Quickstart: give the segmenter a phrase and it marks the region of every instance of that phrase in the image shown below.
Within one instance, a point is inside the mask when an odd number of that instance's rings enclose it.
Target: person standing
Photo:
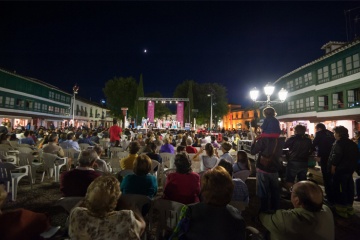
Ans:
[[[284,148],[289,148],[289,156],[287,165],[286,170],[286,187],[289,189],[294,185],[296,176],[298,181],[302,181],[307,179],[308,159],[311,154],[312,150],[312,143],[311,139],[305,136],[306,127],[301,125],[297,125],[294,129],[295,131],[295,135],[289,138],[284,144]]]
[[[122,128],[118,126],[117,121],[117,119],[113,119],[113,126],[111,126],[109,130],[110,138],[110,142],[113,147],[117,142],[119,145],[122,132]]]
[[[285,141],[284,137],[275,138],[273,137],[259,137],[258,139],[254,139],[251,148],[251,155],[259,154],[256,163],[257,195],[260,199],[260,211],[267,212],[273,212],[279,208],[280,200],[280,190],[278,178],[280,177],[278,173],[281,168],[281,164],[279,158],[282,153],[283,146]]]
[[[336,141],[332,147],[328,162],[328,171],[331,175],[332,188],[336,213],[342,217],[346,218],[354,215],[354,208],[352,207],[354,199],[354,183],[352,175],[356,169],[358,152],[358,147],[353,141],[349,139],[348,129],[342,126],[338,126],[334,128],[334,134]]]
[[[328,171],[327,170],[327,166],[328,160],[332,146],[335,141],[334,135],[331,131],[327,130],[324,124],[322,123],[318,123],[315,128],[316,129],[316,133],[315,137],[313,141],[313,150],[317,149],[317,155],[320,159],[320,164],[321,170],[323,177],[324,184],[326,196],[325,199],[331,203],[333,200],[333,196],[331,192],[331,184],[330,175]]]

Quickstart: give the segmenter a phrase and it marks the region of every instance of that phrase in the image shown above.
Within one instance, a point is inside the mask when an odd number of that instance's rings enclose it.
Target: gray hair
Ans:
[[[94,150],[86,150],[82,151],[80,156],[79,161],[80,166],[85,167],[91,166],[93,162],[97,159],[98,155],[97,154]]]

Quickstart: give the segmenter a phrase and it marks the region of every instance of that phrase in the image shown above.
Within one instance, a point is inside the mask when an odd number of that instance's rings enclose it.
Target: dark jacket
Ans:
[[[287,139],[287,140],[284,145],[284,148],[289,148],[289,150],[288,161],[299,162],[308,162],[308,158],[312,152],[312,141],[304,135],[297,134]]]
[[[314,151],[317,146],[317,156],[318,156],[323,159],[328,159],[331,151],[332,146],[335,141],[334,134],[330,131],[325,129],[317,132],[313,141],[313,149]]]
[[[336,141],[332,147],[328,162],[328,169],[329,173],[332,165],[336,167],[335,174],[353,174],[353,173],[356,169],[358,154],[358,148],[356,144],[351,140],[347,138],[340,138],[342,139]]]
[[[265,137],[263,138],[259,138],[256,142],[252,144],[251,149],[251,154],[253,155],[258,154],[258,155],[256,163],[256,168],[258,168],[263,171],[267,172],[272,173],[278,172],[281,168],[281,163],[279,159],[279,158],[282,154],[283,146],[285,141],[285,137],[275,138],[269,138]],[[261,155],[269,157],[270,156],[272,156],[272,160],[270,164],[266,167],[264,166],[260,163],[260,159]],[[274,152],[275,145],[276,147],[275,151]],[[277,145],[276,143],[277,140]]]

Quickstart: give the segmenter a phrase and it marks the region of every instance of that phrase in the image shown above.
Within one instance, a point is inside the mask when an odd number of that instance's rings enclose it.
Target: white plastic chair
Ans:
[[[174,168],[174,162],[175,154],[169,153],[162,153],[158,154],[160,155],[162,159],[162,163],[163,169],[170,168]]]
[[[242,180],[244,182],[246,181],[249,176],[250,176],[251,172],[250,170],[243,170],[233,173],[233,178],[238,178]]]
[[[48,172],[48,176],[51,177],[52,177],[54,171],[55,175],[54,178],[55,182],[59,182],[59,178],[61,167],[66,166],[67,162],[67,158],[66,157],[62,158],[59,158],[57,155],[48,153],[43,153],[42,158],[43,156],[44,166],[46,170],[47,168]]]
[[[160,167],[160,163],[158,161],[151,159],[152,164],[151,165],[151,169],[150,174],[154,175],[156,177],[158,176],[157,172],[158,172]],[[157,171],[154,170],[157,168]]]
[[[18,159],[16,155],[9,155],[8,150],[3,148],[0,148],[0,160],[1,158],[3,162],[6,162],[11,163],[15,165],[19,165],[18,164],[17,158]]]
[[[85,197],[61,197],[55,204],[55,206],[60,206],[64,209],[65,209],[68,214],[72,211],[71,210],[79,204],[81,203],[84,198]]]
[[[88,149],[89,146],[90,148],[90,144],[84,143],[80,143],[79,146],[82,152],[83,151]]]
[[[194,153],[190,153],[188,154],[190,161],[191,159],[192,166],[192,170],[195,172],[200,172],[200,162],[199,160],[195,161],[194,158],[196,154]]]
[[[69,159],[71,159],[71,164],[72,164],[76,167],[78,163],[78,160],[80,156],[81,151],[75,150],[77,149],[70,148],[68,149],[63,149],[64,153],[65,154],[63,155]],[[70,165],[69,167],[71,167]]]
[[[124,157],[125,155],[125,157],[130,153],[128,152],[123,150],[123,148],[117,147],[111,147],[110,150],[111,156],[110,154],[111,158],[120,158],[120,159]]]
[[[40,168],[42,168],[42,173],[41,182],[43,182],[45,174],[45,169],[43,160],[42,155],[42,151],[43,150],[39,151],[39,156],[38,158],[33,160],[31,164],[32,180],[33,184],[35,183],[36,177],[36,170]]]
[[[161,176],[162,185],[163,189],[164,189],[166,181],[167,176],[171,173],[177,172],[176,171],[176,169],[174,168],[168,168],[170,169],[166,169],[165,172],[164,170]]]
[[[134,174],[133,170],[126,169],[119,171],[119,173],[118,174],[123,177],[128,176],[126,175]]]
[[[153,201],[153,205],[150,210],[150,217],[149,227],[150,229],[154,228],[154,210],[157,210],[159,212],[158,217],[158,223],[156,229],[156,239],[163,239],[164,237],[164,233],[167,231],[172,231],[177,224],[180,216],[181,210],[185,205],[181,203],[169,200],[159,198]]]
[[[16,201],[17,194],[18,184],[21,179],[26,176],[29,176],[30,169],[28,165],[26,166],[17,167],[10,163],[1,163],[0,161],[0,181],[5,182],[6,182],[7,186],[7,190],[9,191],[11,183],[12,201]],[[25,170],[24,172],[12,172],[16,170],[16,171]],[[30,178],[30,182],[31,184],[31,180]]]

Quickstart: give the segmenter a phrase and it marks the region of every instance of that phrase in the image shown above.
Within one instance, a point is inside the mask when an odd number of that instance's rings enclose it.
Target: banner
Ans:
[[[184,122],[183,118],[184,110],[184,102],[178,102],[177,107],[177,122],[180,122],[180,128],[184,127],[183,126],[183,122]]]
[[[154,121],[154,116],[155,102],[151,101],[148,101],[147,112],[147,118],[148,118],[150,123],[153,123]]]

